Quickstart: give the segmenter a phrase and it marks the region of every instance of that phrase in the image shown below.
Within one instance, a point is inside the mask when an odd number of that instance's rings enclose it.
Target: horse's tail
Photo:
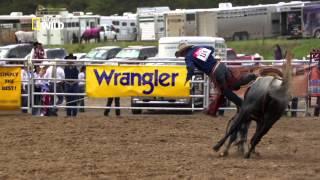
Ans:
[[[293,56],[291,52],[288,52],[286,56],[286,61],[283,65],[283,76],[282,81],[279,87],[272,90],[270,90],[269,94],[272,98],[280,100],[286,100],[291,99],[291,88],[292,70],[292,58]]]
[[[292,70],[292,61],[293,55],[289,50],[286,54],[286,63],[284,65],[283,70],[284,68],[283,73],[284,71],[283,76],[283,80],[281,85],[283,89],[284,89],[289,93],[291,92]]]

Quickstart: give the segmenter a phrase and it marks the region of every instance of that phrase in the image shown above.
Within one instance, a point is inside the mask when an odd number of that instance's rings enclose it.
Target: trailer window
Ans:
[[[112,21],[112,24],[118,26],[120,24],[119,21]]]
[[[195,21],[195,14],[186,14],[186,20],[189,21]]]
[[[135,26],[135,23],[130,23],[130,26]]]
[[[127,26],[127,23],[126,22],[122,22],[122,26]]]
[[[94,22],[90,22],[90,27],[92,27],[90,28],[95,27],[95,23]]]

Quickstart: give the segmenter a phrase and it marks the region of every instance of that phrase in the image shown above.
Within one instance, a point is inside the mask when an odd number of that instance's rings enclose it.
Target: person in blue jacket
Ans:
[[[231,72],[226,66],[225,64],[221,62],[214,58],[214,48],[210,46],[193,46],[186,43],[180,43],[177,50],[175,54],[176,57],[185,57],[186,66],[188,71],[187,74],[186,83],[191,79],[194,73],[195,68],[203,72],[208,75],[215,85],[219,86],[220,91],[226,98],[234,103],[237,106],[238,110],[242,103],[242,99],[232,91],[240,89],[240,86],[248,83],[256,78],[256,74],[250,74],[241,80],[242,81],[235,82]],[[229,82],[234,81],[231,83]]]

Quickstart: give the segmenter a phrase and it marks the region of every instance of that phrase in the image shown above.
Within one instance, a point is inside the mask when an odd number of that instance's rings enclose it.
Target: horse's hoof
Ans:
[[[246,153],[244,156],[245,159],[249,159],[250,157],[250,153]]]
[[[220,147],[219,145],[215,145],[215,147],[214,145],[212,149],[216,152],[219,151]]]
[[[255,156],[260,157],[262,155],[258,152],[253,152]]]
[[[219,155],[219,157],[224,157],[228,156],[228,152],[221,152]]]

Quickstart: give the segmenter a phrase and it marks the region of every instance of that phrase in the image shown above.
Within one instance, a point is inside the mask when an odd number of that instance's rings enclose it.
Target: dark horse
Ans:
[[[246,140],[248,130],[250,123],[253,119],[257,123],[256,130],[251,140],[250,145],[251,145],[248,151],[244,157],[246,158],[250,158],[250,154],[255,151],[255,146],[259,143],[261,139],[272,127],[280,118],[285,111],[289,102],[291,98],[289,90],[291,75],[291,62],[292,56],[288,54],[283,78],[280,78],[272,76],[267,76],[258,78],[250,87],[247,91],[242,105],[239,112],[235,115],[231,121],[231,126],[227,128],[227,131],[225,135],[213,148],[215,151],[219,151],[221,147],[230,136],[229,142],[225,150],[221,155],[227,155],[229,147],[236,140],[238,132],[240,134],[242,139],[239,142],[239,146],[243,153],[244,152],[243,145]]]
[[[80,40],[80,44],[84,39],[85,42],[89,42],[91,39],[95,39],[98,42],[100,42],[100,32],[105,31],[103,26],[99,27],[96,27],[85,30],[81,36]]]

